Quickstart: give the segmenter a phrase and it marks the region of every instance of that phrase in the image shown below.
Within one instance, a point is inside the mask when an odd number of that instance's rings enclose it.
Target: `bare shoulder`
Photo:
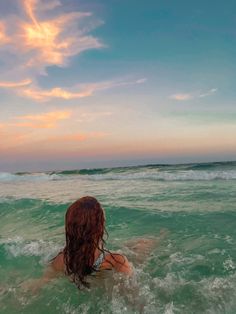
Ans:
[[[50,264],[51,266],[54,270],[59,272],[64,271],[64,256],[63,252],[60,252],[51,262]]]
[[[108,267],[108,269],[114,268],[116,271],[130,275],[132,274],[132,267],[128,260],[124,255],[117,253],[116,253],[110,252],[112,253],[107,254],[104,261]]]

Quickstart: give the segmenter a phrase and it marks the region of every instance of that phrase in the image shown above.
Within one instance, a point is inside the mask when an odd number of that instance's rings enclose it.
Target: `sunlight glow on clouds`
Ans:
[[[72,114],[76,114],[76,112],[68,111],[51,111],[45,113],[17,116],[4,123],[0,123],[0,150],[5,153],[10,152],[14,153],[34,150],[39,153],[43,150],[63,150],[66,148],[71,147],[72,152],[76,148],[75,144],[82,142],[89,142],[92,140],[102,139],[108,135],[108,133],[103,131],[80,131],[72,129],[65,124],[60,125],[60,122],[66,121],[74,122],[78,124],[75,120],[71,120]],[[94,118],[96,119],[96,113]]]
[[[69,89],[65,89],[57,87],[49,90],[43,90],[36,87],[23,89],[19,91],[21,95],[38,101],[47,101],[54,98],[60,98],[66,100],[78,98],[82,98],[90,96],[95,92],[100,90],[104,90],[116,87],[131,85],[144,83],[143,79],[132,81],[110,81],[91,84],[87,84],[79,85]]]
[[[61,120],[65,120],[70,118],[71,116],[71,112],[69,111],[57,111],[53,112],[49,112],[44,114],[28,115],[15,117],[15,119],[23,121],[21,122],[17,122],[11,125],[22,127],[39,128],[54,128],[57,126],[57,122]]]
[[[78,12],[62,13],[54,17],[48,18],[46,12],[60,6],[60,1],[54,1],[48,2],[41,0],[20,0],[21,5],[24,12],[24,16],[20,18],[17,16],[13,25],[11,17],[6,17],[4,21],[0,21],[0,40],[5,50],[15,55],[17,64],[13,66],[9,65],[11,69],[5,73],[5,75],[8,79],[0,83],[0,88],[14,88],[16,92],[19,96],[29,98],[35,101],[48,101],[54,99],[62,99],[67,100],[91,96],[95,91],[104,90],[115,87],[136,84],[141,84],[146,82],[146,78],[141,78],[134,81],[126,80],[118,80],[73,86],[70,88],[65,88],[56,86],[50,89],[43,89],[38,86],[36,77],[40,74],[46,74],[46,68],[51,65],[62,66],[67,66],[70,58],[86,50],[101,48],[105,46],[95,37],[87,33],[100,24],[96,22],[91,23],[92,14],[89,12]],[[6,34],[7,31],[11,33],[10,38]],[[4,78],[4,73],[2,73],[2,78]],[[23,77],[29,77],[24,80]],[[20,79],[16,82],[16,78]]]
[[[67,143],[63,145],[65,145],[72,144],[70,143],[85,141],[91,139],[96,139],[105,137],[108,134],[104,132],[89,132],[85,133],[78,133],[59,135],[61,136],[49,137],[48,140],[49,142],[53,142],[55,144],[59,142],[60,143]]]
[[[4,53],[9,53],[15,56],[14,63],[14,67],[10,62],[7,70],[1,76],[3,80],[0,84],[0,88],[13,89],[17,95],[37,101],[42,102],[58,99],[67,100],[88,97],[94,94],[94,92],[104,90],[115,87],[136,84],[141,84],[145,82],[147,78],[140,78],[135,81],[125,80],[118,80],[88,84],[82,84],[66,88],[59,86],[55,86],[50,89],[42,89],[37,83],[37,76],[42,74],[46,75],[47,67],[52,65],[57,66],[67,66],[71,58],[86,50],[102,48],[104,44],[94,36],[88,33],[93,29],[102,23],[95,20],[90,12],[72,12],[66,13],[61,10],[54,13],[53,9],[61,7],[61,3],[57,0],[52,1],[38,0],[18,0],[23,12],[16,16],[9,15],[0,21],[0,44],[4,49],[0,51],[3,55],[4,61]]]
[[[48,101],[54,98],[60,98],[66,100],[87,97],[93,95],[93,93],[100,90],[104,90],[116,87],[126,86],[131,85],[146,83],[146,79],[132,80],[123,80],[125,81],[118,80],[102,82],[90,84],[81,84],[76,86],[69,89],[65,89],[58,87],[53,88],[48,90],[39,88],[35,85],[31,84],[33,82],[29,79],[17,82],[0,82],[0,88],[14,88],[16,93],[21,96],[32,99],[36,101]],[[21,88],[26,86],[30,86],[26,88]]]
[[[1,82],[0,80],[0,88],[17,88],[29,85],[29,83],[30,85],[32,81],[30,79],[26,79],[18,82]]]
[[[82,98],[90,96],[92,94],[93,90],[89,89],[84,91],[78,92],[71,92],[61,88],[57,87],[50,90],[35,89],[31,88],[25,89],[20,92],[20,94],[24,96],[32,99],[38,101],[45,101],[49,100],[53,98],[59,98],[67,100],[70,99],[78,98]]]
[[[192,99],[192,95],[190,94],[183,94],[179,93],[181,94],[175,94],[170,96],[170,100],[171,99],[179,101],[184,101]]]
[[[29,115],[17,116],[4,123],[0,123],[0,130],[15,132],[17,133],[17,131],[15,127],[19,127],[37,129],[41,129],[56,128],[59,121],[69,119],[71,116],[71,111],[51,111],[53,112],[49,112],[40,114]],[[12,120],[15,121],[20,121],[18,122],[12,122]]]
[[[76,120],[79,122],[92,122],[98,119],[98,118],[107,117],[113,115],[113,113],[109,111],[104,111],[106,112],[87,112],[81,113],[79,118]]]
[[[5,25],[4,23],[0,21],[0,45],[2,45],[8,43],[10,39],[8,38],[5,32]]]
[[[98,39],[91,35],[86,35],[86,30],[83,26],[78,30],[77,23],[86,18],[91,16],[91,13],[83,12],[64,13],[54,18],[49,19],[45,18],[39,19],[37,16],[37,8],[41,6],[41,2],[38,0],[23,0],[23,6],[27,14],[30,21],[20,21],[20,32],[15,34],[12,39],[12,44],[20,44],[16,42],[17,38],[21,38],[21,49],[26,52],[30,51],[31,53],[29,60],[26,64],[27,67],[40,67],[43,69],[49,65],[56,65],[61,66],[66,65],[69,60],[69,58],[80,53],[85,50],[97,48],[101,48],[103,45]],[[49,6],[44,8],[49,10]]]
[[[20,83],[26,77],[36,84],[37,76],[42,74],[47,75],[47,67],[52,65],[57,66],[68,66],[71,57],[78,55],[85,50],[102,48],[104,46],[102,42],[94,36],[88,33],[102,23],[96,21],[90,12],[72,12],[66,13],[61,10],[61,13],[55,12],[51,10],[61,6],[59,1],[30,0],[18,0],[22,11],[16,15],[10,14],[0,20],[0,52],[2,60],[6,59],[9,53],[12,57],[5,65],[4,72],[1,73],[1,79],[8,82],[18,80]],[[1,83],[0,87],[20,87],[18,86],[5,86]],[[27,90],[25,94],[31,94]],[[56,90],[52,93],[59,93]]]
[[[128,1],[116,1],[117,11],[111,1],[45,0],[1,0],[0,5],[0,104],[1,108],[0,125],[0,147],[1,163],[4,157],[8,164],[8,156],[15,162],[19,157],[26,163],[33,161],[36,165],[40,158],[55,160],[63,159],[67,162],[72,155],[75,161],[83,157],[86,162],[89,155],[96,163],[97,157],[115,159],[148,155],[153,156],[172,156],[180,154],[214,152],[235,151],[235,106],[232,100],[235,95],[232,88],[233,66],[228,73],[225,63],[215,68],[215,61],[221,54],[217,54],[209,67],[205,62],[206,58],[210,62],[210,54],[206,57],[205,53],[214,52],[211,48],[211,40],[205,41],[206,31],[199,28],[199,42],[195,45],[189,45],[188,36],[183,36],[182,27],[175,29],[177,20],[171,18],[168,22],[182,44],[177,47],[166,26],[167,19],[157,19],[160,35],[153,33],[153,24],[160,7],[167,8],[164,0],[156,5],[155,0],[151,0],[149,11],[154,17],[150,19],[150,14],[140,14],[148,8],[145,3],[137,5],[142,33],[139,27],[132,27],[133,21],[125,17],[133,15],[133,8]],[[192,29],[192,22],[183,14],[179,23]],[[185,57],[185,44],[191,54],[191,59]],[[194,11],[198,6],[197,1],[193,6]],[[180,14],[179,6],[173,4]],[[233,58],[227,65],[234,64]],[[229,57],[226,53],[222,61]],[[102,20],[104,16],[106,21],[104,25]],[[86,53],[91,50],[97,53]],[[151,36],[145,34],[152,34],[159,37]],[[184,49],[181,55],[179,49]],[[219,92],[215,86],[220,86]]]

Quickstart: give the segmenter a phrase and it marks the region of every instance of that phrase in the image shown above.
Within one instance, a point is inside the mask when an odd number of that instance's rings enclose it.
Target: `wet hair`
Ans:
[[[105,242],[104,238],[104,234],[107,234],[105,227],[105,221],[104,212],[99,202],[94,197],[86,196],[79,199],[69,206],[65,216],[65,224],[66,244],[63,251],[64,255],[64,261],[66,268],[66,274],[70,276],[79,289],[83,286],[90,287],[85,277],[95,271],[94,266],[94,260],[95,250],[98,249],[102,252],[104,252],[104,246]]]

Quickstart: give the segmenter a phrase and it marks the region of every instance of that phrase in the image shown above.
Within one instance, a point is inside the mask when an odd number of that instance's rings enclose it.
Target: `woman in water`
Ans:
[[[105,270],[114,270],[128,275],[132,275],[132,268],[126,257],[120,254],[112,253],[105,249],[104,233],[106,235],[105,222],[105,218],[104,211],[98,201],[94,197],[86,196],[74,202],[67,210],[65,218],[65,227],[66,243],[64,248],[51,262],[51,271],[58,272],[63,272],[70,277],[75,284],[79,287],[88,285],[86,278],[94,272]]]
[[[45,284],[52,280],[61,274],[67,275],[75,283],[78,288],[90,286],[87,280],[91,274],[105,270],[113,270],[117,272],[123,273],[128,276],[131,276],[133,272],[132,267],[125,256],[121,254],[111,252],[105,248],[104,234],[107,234],[105,227],[105,218],[104,211],[98,201],[93,197],[89,196],[85,196],[74,202],[67,210],[65,217],[65,231],[66,241],[64,249],[60,252],[50,262],[42,278],[36,280],[25,282],[20,286],[25,290],[30,290],[35,292]],[[158,241],[158,239],[142,238],[126,242],[126,247],[132,254],[134,258],[134,262],[143,263],[149,255]]]

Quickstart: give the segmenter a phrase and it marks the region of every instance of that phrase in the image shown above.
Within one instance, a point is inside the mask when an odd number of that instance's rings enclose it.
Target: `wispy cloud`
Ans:
[[[81,113],[78,119],[76,120],[79,122],[84,122],[89,123],[87,122],[92,122],[100,118],[112,116],[110,115],[113,115],[113,113],[109,111],[104,111],[106,112],[87,112]]]
[[[37,88],[32,88],[22,89],[19,93],[19,94],[28,98],[30,98],[37,101],[47,101],[54,98],[60,98],[66,100],[78,98],[82,98],[90,96],[93,92],[95,90],[91,89],[84,90],[80,92],[74,92],[57,87],[49,90],[45,90]]]
[[[168,98],[179,101],[184,101],[192,99],[194,97],[190,94],[184,93],[180,93],[178,94],[169,95],[171,96]]]
[[[42,129],[55,128],[57,125],[58,121],[63,120],[69,119],[71,116],[71,112],[69,111],[53,111],[55,112],[50,112],[42,114],[29,115],[19,116],[14,118],[15,120],[19,120],[19,122],[11,123],[12,126],[23,127],[38,129]]]
[[[145,83],[147,80],[147,78],[142,78],[135,81],[137,82],[135,83],[140,84]]]
[[[52,10],[60,6],[61,6],[61,4],[59,0],[52,0],[48,1],[48,0],[43,2],[41,1],[39,8],[38,6],[38,10],[43,11],[48,10]]]
[[[0,82],[0,88],[15,88],[16,93],[17,93],[21,96],[32,99],[36,101],[48,101],[52,99],[62,99],[66,100],[82,98],[87,97],[93,95],[97,91],[99,91],[117,87],[132,85],[140,84],[144,83],[147,79],[131,80],[118,80],[101,82],[97,83],[87,84],[83,84],[77,85],[71,88],[65,89],[60,87],[56,87],[51,89],[42,89],[33,84],[30,78],[22,81],[16,82]]]
[[[213,88],[205,92],[200,92],[184,93],[180,93],[174,94],[169,96],[170,99],[178,101],[186,101],[199,98],[203,98],[209,96],[210,96],[217,92],[217,88]]]
[[[83,12],[79,12],[65,13],[51,19],[40,19],[36,16],[38,6],[40,9],[41,2],[38,0],[24,0],[23,5],[27,14],[30,19],[30,23],[26,22],[22,22],[20,25],[21,32],[17,34],[15,39],[21,37],[21,48],[26,51],[31,51],[31,57],[26,64],[29,67],[41,66],[43,68],[49,65],[57,65],[59,66],[66,65],[69,60],[69,58],[80,53],[85,50],[97,48],[101,48],[103,45],[98,39],[93,36],[86,34],[86,30],[82,26],[79,30],[76,25],[84,19],[91,16],[91,13]]]
[[[75,85],[70,87],[56,86],[50,89],[42,89],[37,82],[37,78],[39,74],[47,74],[47,66],[68,66],[71,58],[86,50],[101,48],[105,46],[98,38],[90,34],[91,30],[99,25],[103,22],[95,20],[91,12],[73,12],[65,13],[59,0],[18,0],[20,5],[20,10],[17,15],[13,15],[7,16],[0,21],[0,44],[4,49],[0,50],[0,56],[4,60],[8,53],[14,56],[14,65],[6,62],[6,71],[1,74],[0,88],[13,89],[19,96],[42,102],[57,99],[67,100],[88,97],[92,95],[96,92],[112,88],[145,83],[147,79],[141,78],[130,80],[125,79],[113,80],[88,84]]]
[[[66,147],[74,151],[75,145],[84,142],[101,139],[108,136],[108,133],[103,131],[78,131],[78,128],[70,128],[71,124],[75,126],[75,123],[78,127],[78,120],[72,118],[76,112],[68,111],[51,111],[46,113],[23,115],[14,117],[5,122],[0,122],[0,149],[6,152],[9,150],[14,151],[21,149],[30,151],[35,150],[41,153],[41,148],[49,150],[55,149],[61,151]],[[62,121],[66,121],[62,124],[61,124]]]
[[[53,137],[49,137],[48,140],[55,143],[55,141],[58,142],[58,141],[63,142],[81,142],[86,140],[93,139],[103,138],[107,136],[108,134],[105,132],[89,132],[85,133],[75,133],[59,135]]]
[[[76,147],[76,153],[78,153],[78,149],[82,143],[86,144],[86,142],[94,141],[97,143],[98,140],[103,140],[103,138],[108,136],[108,133],[102,132],[77,132],[64,134],[50,135],[43,133],[37,134],[37,135],[33,132],[28,132],[24,131],[16,133],[9,129],[1,131],[0,128],[0,149],[6,153],[9,152],[17,154],[25,154],[26,152],[30,154],[34,154],[38,156],[41,154],[46,152],[47,158],[51,151],[56,157],[55,153],[59,153],[62,154],[69,151],[74,152]]]
[[[3,45],[9,42],[10,40],[10,39],[6,34],[5,25],[1,20],[0,23],[0,45]]]
[[[0,88],[18,88],[26,86],[32,83],[31,79],[26,79],[21,81],[15,82],[1,82],[0,80]]]
[[[217,88],[213,88],[208,91],[199,95],[200,99],[201,98],[205,97],[210,96],[217,92],[218,89]]]
[[[103,22],[95,20],[90,12],[71,12],[67,13],[63,12],[63,6],[60,12],[56,10],[56,16],[53,10],[62,4],[56,0],[49,1],[37,0],[19,0],[20,10],[17,15],[10,15],[0,20],[0,46],[4,46],[4,50],[0,51],[3,55],[9,52],[15,56],[14,61],[14,69],[21,78],[24,75],[36,75],[40,73],[46,73],[46,68],[51,65],[64,66],[68,65],[70,58],[86,50],[102,48],[105,45],[97,38],[89,33],[90,31],[100,25]],[[11,64],[8,72],[11,71]]]

